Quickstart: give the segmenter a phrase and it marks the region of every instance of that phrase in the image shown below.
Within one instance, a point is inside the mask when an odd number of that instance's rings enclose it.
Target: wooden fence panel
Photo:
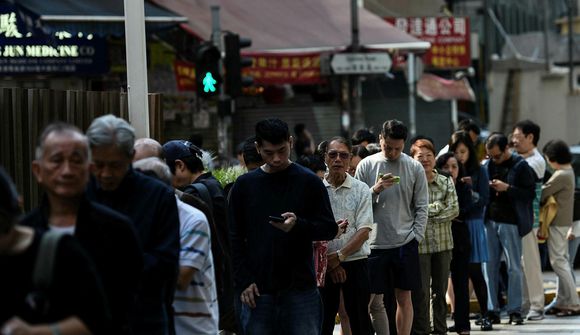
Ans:
[[[118,92],[63,91],[43,89],[0,88],[0,163],[12,177],[24,201],[24,207],[27,212],[38,205],[41,195],[41,191],[31,171],[31,163],[34,158],[37,139],[42,129],[52,122],[61,121],[73,124],[85,132],[94,118],[107,114],[112,114],[128,119],[128,102],[126,94]],[[163,141],[163,126],[161,94],[149,94],[150,128],[151,137]]]

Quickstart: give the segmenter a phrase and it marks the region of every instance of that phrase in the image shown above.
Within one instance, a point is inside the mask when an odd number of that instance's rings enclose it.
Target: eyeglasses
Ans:
[[[329,151],[327,154],[330,159],[335,159],[338,157],[340,157],[340,159],[345,160],[349,158],[351,154],[347,152]]]

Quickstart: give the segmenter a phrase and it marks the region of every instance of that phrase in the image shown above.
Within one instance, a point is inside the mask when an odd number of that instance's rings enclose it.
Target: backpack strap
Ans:
[[[188,186],[188,187],[192,187],[199,195],[202,200],[207,204],[213,214],[213,203],[212,198],[207,187],[202,183],[193,183]]]
[[[62,233],[49,230],[42,236],[35,263],[33,273],[33,286],[39,289],[47,289],[51,287],[53,280],[53,273],[56,256],[57,247],[60,240],[64,234]]]

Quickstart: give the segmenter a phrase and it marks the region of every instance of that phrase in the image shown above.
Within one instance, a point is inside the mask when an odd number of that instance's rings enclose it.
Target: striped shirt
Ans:
[[[218,333],[218,325],[219,315],[213,261],[211,250],[211,242],[209,225],[207,219],[203,213],[195,208],[177,200],[180,223],[180,238],[181,246],[179,263],[180,267],[191,267],[197,269],[186,291],[176,290],[173,305],[174,309],[176,334],[210,334],[214,335]]]
[[[432,182],[428,183],[429,198],[428,217],[424,240],[419,243],[419,254],[434,253],[453,249],[453,240],[451,228],[452,220],[459,215],[459,209],[457,197],[454,184],[450,178],[440,174],[433,170],[435,176]]]

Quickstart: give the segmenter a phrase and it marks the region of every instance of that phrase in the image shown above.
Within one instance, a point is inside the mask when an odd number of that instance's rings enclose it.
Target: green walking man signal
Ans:
[[[213,77],[211,73],[212,72],[207,72],[204,77],[202,82],[204,87],[203,91],[207,93],[212,92],[216,92],[216,87],[214,86],[218,83],[217,82]]]
[[[196,49],[195,55],[196,81],[197,93],[199,97],[205,98],[219,95],[220,91],[220,85],[222,81],[219,64],[221,56],[219,49],[210,42],[202,42]]]

